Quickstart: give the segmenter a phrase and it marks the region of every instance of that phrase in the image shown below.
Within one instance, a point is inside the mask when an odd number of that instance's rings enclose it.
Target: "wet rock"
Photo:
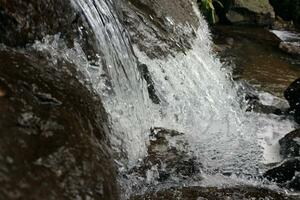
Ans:
[[[274,10],[267,0],[238,0],[234,1],[228,0],[221,0],[223,7],[217,7],[217,12],[219,16],[223,22],[228,22],[234,24],[251,24],[261,25],[263,26],[270,25],[273,23],[275,16]]]
[[[247,111],[248,112],[253,111],[259,113],[270,114],[281,115],[286,114],[286,111],[284,109],[271,105],[264,105],[261,101],[259,97],[259,95],[256,89],[248,83],[246,81],[242,81],[240,82],[240,86],[238,89],[238,95],[244,97],[243,99],[247,104],[246,112]],[[242,105],[245,102],[241,102]]]
[[[286,158],[293,157],[295,157],[300,156],[300,129],[298,129],[289,133],[281,139],[279,140],[280,148],[280,154]]]
[[[300,173],[296,174],[293,178],[287,185],[288,188],[291,188],[295,190],[300,191],[300,174],[298,174]]]
[[[138,67],[142,76],[145,80],[147,84],[147,88],[148,92],[150,98],[154,104],[159,104],[160,102],[160,100],[155,89],[155,86],[150,73],[148,69],[147,65],[143,64],[139,64]]]
[[[284,96],[285,98],[288,102],[290,106],[290,111],[294,116],[296,122],[299,123],[300,123],[300,78],[297,79],[289,85],[289,86],[284,92]]]
[[[287,187],[294,190],[300,190],[298,182],[299,178],[297,174],[300,172],[300,160],[298,156],[297,158],[293,158],[285,160],[283,162],[279,164],[275,167],[267,171],[264,175],[264,177],[279,184],[284,187]]]
[[[162,182],[169,180],[172,176],[176,177],[180,177],[184,179],[191,178],[200,172],[201,165],[192,154],[192,152],[189,152],[187,148],[187,144],[184,138],[184,134],[176,131],[162,128],[152,128],[151,131],[151,137],[150,144],[148,148],[148,156],[144,160],[140,167],[133,169],[133,172],[138,173],[143,177],[147,177],[147,172],[155,167],[158,172],[158,176],[157,181]]]
[[[132,39],[132,42],[138,46],[139,50],[146,53],[149,58],[163,58],[169,55],[172,55],[176,52],[180,52],[184,53],[191,48],[192,41],[194,40],[196,35],[195,32],[199,26],[198,16],[193,8],[193,1],[187,0],[179,0],[175,1],[169,0],[131,0],[123,2],[122,6],[122,17],[123,23],[126,27]]]
[[[87,56],[86,57],[92,62],[97,56],[97,51],[99,51],[95,45],[96,44],[94,35],[89,27],[89,25],[83,15],[74,7],[74,3],[68,0],[64,1],[56,0],[37,1],[33,0],[13,0],[9,1],[5,0],[0,0],[0,42],[10,47],[24,47],[37,41],[41,41],[48,35],[54,35],[59,34],[69,48],[73,47],[75,39],[80,44]]]
[[[133,197],[130,199],[135,200],[172,200],[176,199],[181,200],[227,200],[253,200],[268,199],[285,200],[289,199],[290,200],[295,200],[299,197],[294,197],[278,192],[273,191],[268,189],[252,187],[250,186],[245,186],[229,188],[204,187],[199,187],[195,186],[193,187],[184,187],[164,189],[159,191],[155,191],[139,196]]]
[[[0,98],[0,194],[0,199],[105,199],[109,200],[118,199],[118,187],[116,181],[116,171],[107,137],[108,132],[106,115],[100,98],[90,90],[88,86],[83,85],[74,77],[83,78],[79,72],[75,72],[74,67],[69,63],[59,61],[55,64],[48,62],[47,58],[40,54],[28,51],[25,53],[7,48],[0,50],[0,80],[9,92],[5,98]]]
[[[280,49],[285,52],[293,55],[300,55],[300,43],[298,42],[281,42],[279,46]]]
[[[72,7],[70,1],[47,0],[42,3],[37,1],[31,0],[25,1],[19,0],[15,0],[9,1],[1,0],[0,13],[0,31],[0,42],[10,46],[23,46],[37,39],[41,40],[45,35],[50,34],[52,35],[61,32],[64,36],[68,37],[72,37],[73,33],[75,27],[72,27],[72,22],[76,22],[76,13]],[[66,16],[63,18],[60,16]]]

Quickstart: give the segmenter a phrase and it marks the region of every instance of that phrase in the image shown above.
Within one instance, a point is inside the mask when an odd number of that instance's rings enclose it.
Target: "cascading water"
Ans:
[[[268,150],[265,155],[272,151],[268,147],[273,147],[280,136],[274,136],[273,132],[285,133],[292,129],[293,125],[290,121],[281,119],[277,117],[253,113],[246,114],[244,106],[237,94],[237,84],[232,81],[229,69],[224,67],[212,52],[210,34],[205,20],[199,15],[200,27],[191,49],[184,53],[174,53],[175,56],[170,56],[163,59],[151,59],[136,47],[132,48],[127,32],[119,21],[113,0],[73,0],[73,4],[83,15],[94,33],[99,51],[97,62],[99,66],[91,65],[77,42],[74,49],[63,48],[56,53],[60,47],[56,47],[54,43],[36,43],[35,48],[48,51],[52,45],[52,55],[61,56],[78,66],[86,75],[96,92],[101,94],[106,110],[109,115],[112,129],[111,142],[116,152],[120,154],[125,154],[128,159],[128,169],[147,154],[148,131],[150,127],[164,127],[184,132],[190,149],[203,165],[203,169],[205,173],[219,172],[232,174],[259,175],[260,164],[263,162],[264,148]],[[141,76],[137,64],[137,59],[148,66],[152,78],[158,95],[161,101],[159,105],[152,104],[147,94],[146,85]],[[188,29],[189,27],[180,24],[179,29]]]

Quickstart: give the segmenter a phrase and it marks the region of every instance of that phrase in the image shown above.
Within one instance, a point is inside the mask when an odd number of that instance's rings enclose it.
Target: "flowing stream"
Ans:
[[[99,52],[97,66],[90,64],[80,45],[76,43],[74,49],[69,49],[62,45],[57,45],[60,41],[59,36],[50,41],[46,37],[44,42],[36,42],[35,49],[51,51],[52,55],[61,56],[77,65],[79,70],[84,72],[88,81],[92,83],[93,89],[102,96],[105,108],[108,112],[113,134],[110,139],[116,153],[116,161],[119,165],[121,171],[132,167],[141,159],[146,156],[149,132],[150,127],[163,127],[184,132],[191,151],[203,165],[201,170],[205,174],[211,175],[215,172],[244,175],[257,176],[265,169],[263,163],[279,161],[277,140],[292,129],[294,125],[291,121],[273,115],[269,115],[245,112],[245,103],[237,92],[240,85],[231,80],[230,67],[223,65],[211,49],[212,44],[209,29],[203,18],[199,13],[200,29],[196,32],[197,36],[190,50],[186,54],[181,53],[162,59],[151,59],[136,47],[130,44],[128,34],[118,19],[114,1],[110,0],[73,0],[73,4],[84,16],[95,35]],[[161,101],[159,105],[153,104],[149,98],[147,91],[147,84],[140,75],[137,63],[137,59],[148,66],[157,94]],[[220,180],[214,182],[211,177],[203,182],[212,185],[220,183]],[[182,25],[181,29],[189,28]]]

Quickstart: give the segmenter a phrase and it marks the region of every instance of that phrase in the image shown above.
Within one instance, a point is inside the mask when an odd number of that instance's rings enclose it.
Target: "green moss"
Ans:
[[[212,24],[216,22],[215,16],[216,16],[214,5],[214,4],[218,4],[222,6],[221,2],[218,0],[197,0],[199,7],[202,13],[206,18],[208,22]]]

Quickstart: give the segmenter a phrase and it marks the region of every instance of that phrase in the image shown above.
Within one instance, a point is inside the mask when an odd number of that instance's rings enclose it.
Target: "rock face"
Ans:
[[[274,8],[276,14],[285,20],[289,21],[293,20],[296,24],[300,25],[300,3],[299,1],[291,0],[270,0],[270,2]]]
[[[109,144],[107,140],[106,113],[99,98],[74,78],[81,75],[74,72],[70,73],[71,65],[60,61],[55,65],[48,62],[46,58],[36,52],[25,51],[26,53],[16,51],[12,49],[5,48],[0,51],[0,86],[2,93],[0,100],[0,181],[1,185],[0,192],[0,199],[75,199],[80,198],[105,199],[109,200],[118,199],[118,189],[116,181],[116,171],[111,156]]]
[[[138,46],[140,50],[146,53],[149,58],[162,58],[176,52],[184,52],[191,48],[191,41],[196,37],[195,32],[198,28],[200,26],[196,12],[194,10],[192,1],[186,0],[179,0],[175,1],[169,0],[130,0],[123,3],[122,6],[122,17],[123,23],[129,32],[132,42]]]
[[[290,196],[272,191],[267,189],[261,188],[248,187],[243,187],[230,188],[198,187],[190,187],[174,188],[166,189],[156,192],[150,192],[144,195],[132,198],[132,200],[172,200],[176,199],[181,200],[223,200],[227,199],[240,200],[240,199],[247,200],[271,199],[282,200],[287,200],[285,199],[293,200],[298,198],[296,197],[294,198]]]
[[[253,24],[265,26],[267,25],[271,25],[275,18],[274,10],[267,0],[221,0],[222,4],[223,4],[224,8],[219,7],[218,12],[219,15],[223,22],[225,21],[229,22],[233,24]]]
[[[300,129],[293,131],[289,133],[281,139],[280,140],[279,142],[280,146],[280,154],[286,158],[292,157],[296,157],[300,156]]]

